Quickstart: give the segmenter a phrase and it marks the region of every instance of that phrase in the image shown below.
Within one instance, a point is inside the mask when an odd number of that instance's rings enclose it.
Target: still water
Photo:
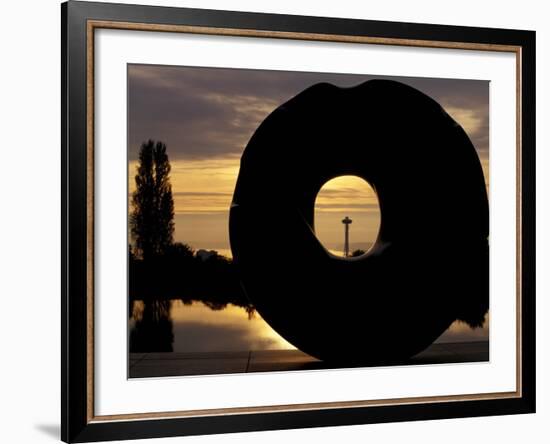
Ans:
[[[213,309],[201,302],[186,304],[178,299],[145,304],[141,301],[133,301],[130,313],[129,327],[130,331],[130,351],[139,351],[209,352],[294,349],[295,348],[270,327],[257,312],[230,304],[221,309]],[[488,314],[483,327],[473,329],[463,322],[457,321],[451,325],[449,329],[438,338],[435,342],[471,342],[488,340],[489,316]],[[143,338],[147,338],[147,343],[143,343]]]

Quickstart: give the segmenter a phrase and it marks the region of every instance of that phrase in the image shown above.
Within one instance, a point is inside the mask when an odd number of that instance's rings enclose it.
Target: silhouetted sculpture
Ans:
[[[368,365],[397,362],[414,355],[428,346],[458,318],[473,326],[481,326],[488,308],[488,202],[482,169],[475,149],[464,131],[434,100],[417,90],[395,81],[372,80],[351,88],[341,88],[324,83],[314,85],[282,105],[267,117],[255,132],[244,151],[230,215],[230,237],[232,250],[246,294],[261,315],[273,328],[298,348],[320,359]],[[367,181],[377,193],[381,212],[380,232],[373,248],[360,257],[345,259],[331,254],[321,245],[314,232],[314,199],[324,183],[340,175],[356,175]],[[258,244],[271,252],[258,259]]]

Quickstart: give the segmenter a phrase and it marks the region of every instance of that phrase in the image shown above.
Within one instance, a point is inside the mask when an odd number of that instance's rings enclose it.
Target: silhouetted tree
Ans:
[[[165,254],[167,261],[172,262],[178,262],[187,261],[193,260],[194,256],[194,251],[192,247],[185,243],[177,242],[172,244],[166,249]]]
[[[351,257],[357,257],[362,255],[365,254],[365,251],[361,249],[356,249],[351,253]]]
[[[174,205],[169,174],[171,169],[166,149],[166,145],[160,141],[156,142],[149,140],[141,145],[139,156],[139,163],[135,177],[136,189],[132,196],[132,211],[130,219],[131,233],[135,243],[134,254],[140,255],[143,260],[147,261],[154,257],[164,254],[172,244],[174,229]]]

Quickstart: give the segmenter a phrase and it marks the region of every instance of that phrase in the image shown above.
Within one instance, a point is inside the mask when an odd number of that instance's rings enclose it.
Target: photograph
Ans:
[[[138,378],[333,369],[355,367],[432,365],[489,361],[489,235],[490,81],[477,79],[406,77],[384,75],[286,71],[128,63],[127,68],[128,288],[128,327],[128,378]]]

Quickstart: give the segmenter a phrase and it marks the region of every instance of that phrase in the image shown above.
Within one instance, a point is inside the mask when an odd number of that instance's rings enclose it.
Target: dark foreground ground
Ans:
[[[129,378],[135,378],[173,376],[221,374],[252,372],[327,369],[340,367],[328,365],[298,350],[267,350],[263,351],[224,352],[210,353],[130,353],[129,370]],[[489,360],[489,341],[480,342],[446,343],[434,343],[427,349],[400,365],[440,364],[447,363],[481,362]]]

